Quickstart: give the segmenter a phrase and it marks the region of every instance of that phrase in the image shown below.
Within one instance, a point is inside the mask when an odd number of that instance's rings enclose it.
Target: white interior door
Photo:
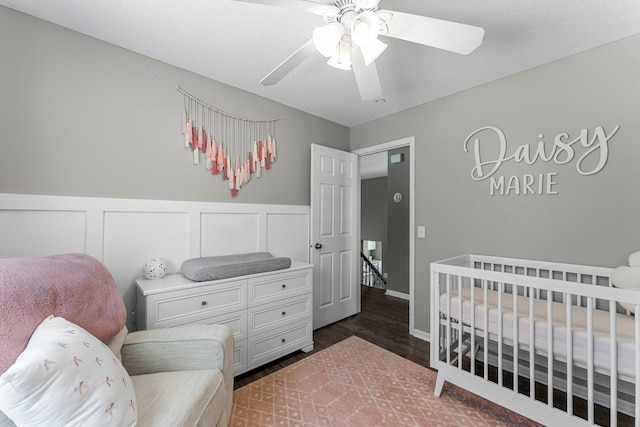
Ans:
[[[358,210],[359,190],[358,155],[319,145],[311,144],[311,260],[314,266],[313,280],[314,330],[357,313],[359,306],[359,279]]]

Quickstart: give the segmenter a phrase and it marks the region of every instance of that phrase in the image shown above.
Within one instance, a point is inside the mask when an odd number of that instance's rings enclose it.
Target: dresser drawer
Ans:
[[[187,321],[183,323],[178,323],[171,326],[194,325],[198,324],[201,325],[226,325],[232,330],[235,341],[245,340],[247,337],[247,314],[245,309],[240,311],[236,311],[223,315],[216,316],[196,321]]]
[[[274,301],[279,301],[283,299],[311,292],[312,288],[310,269],[306,270],[296,271],[253,278],[249,279],[248,284],[249,299],[248,303],[249,307]]]
[[[171,326],[187,323],[196,323],[207,318],[246,308],[246,281],[238,281],[221,284],[211,285],[147,296],[147,308],[148,328]]]
[[[251,336],[278,328],[288,323],[294,322],[306,318],[312,317],[311,296],[312,295],[308,294],[301,297],[297,297],[253,307],[250,307],[248,311],[248,330],[249,336]]]
[[[248,346],[248,367],[251,368],[275,359],[306,346],[313,344],[312,331],[312,319],[307,319],[275,330],[248,338],[247,342]]]

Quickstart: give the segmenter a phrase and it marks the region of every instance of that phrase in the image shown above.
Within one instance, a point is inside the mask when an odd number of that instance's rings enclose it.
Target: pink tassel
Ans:
[[[191,145],[191,141],[193,133],[192,132],[192,122],[189,120],[186,125],[184,143],[185,148],[189,148]]]
[[[182,117],[181,130],[181,134],[182,132],[185,136],[187,133],[187,124],[188,120],[187,117],[187,113],[188,112],[184,111]]]
[[[224,159],[223,154],[223,146],[220,146],[218,149],[217,154],[216,165],[215,165],[217,172],[215,173],[219,173],[223,168],[223,163]]]
[[[201,126],[198,130],[197,139],[197,147],[199,150],[203,150],[205,143],[204,129]]]
[[[205,147],[205,151],[206,167],[207,170],[211,170],[212,166],[212,159],[211,155],[212,149],[211,144],[211,140],[210,136],[207,135]]]
[[[259,159],[258,156],[258,142],[256,141],[254,141],[254,145],[253,149],[252,158],[253,163],[252,165],[252,169],[254,173],[257,173],[257,167]]]
[[[191,143],[191,147],[194,151],[197,147],[197,128],[194,126],[192,126],[191,131],[192,129],[192,133],[190,141]]]
[[[275,137],[272,137],[272,142],[273,156],[273,160],[271,161],[275,161],[275,159],[277,156],[276,140]]]

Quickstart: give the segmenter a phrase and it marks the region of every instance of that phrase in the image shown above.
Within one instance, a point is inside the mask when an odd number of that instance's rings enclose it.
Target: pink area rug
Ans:
[[[298,426],[302,427],[321,426],[465,426],[518,426],[537,425],[530,420],[450,384],[446,384],[439,399],[433,395],[436,373],[355,336],[347,339],[235,391],[230,426]]]

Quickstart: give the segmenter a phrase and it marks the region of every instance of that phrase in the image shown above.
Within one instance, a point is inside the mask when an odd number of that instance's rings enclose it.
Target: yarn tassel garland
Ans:
[[[185,148],[189,148],[192,152],[192,160],[194,165],[199,165],[204,161],[206,170],[212,175],[221,174],[223,180],[228,180],[227,184],[233,198],[237,197],[237,193],[251,180],[253,173],[258,178],[262,178],[263,170],[270,170],[276,157],[276,147],[275,138],[268,133],[274,129],[273,124],[276,120],[258,120],[246,119],[230,115],[207,105],[189,94],[179,89],[185,96],[185,108],[181,114],[180,130]],[[244,137],[252,138],[247,142],[241,142]],[[218,135],[221,142],[217,142],[214,135]]]

